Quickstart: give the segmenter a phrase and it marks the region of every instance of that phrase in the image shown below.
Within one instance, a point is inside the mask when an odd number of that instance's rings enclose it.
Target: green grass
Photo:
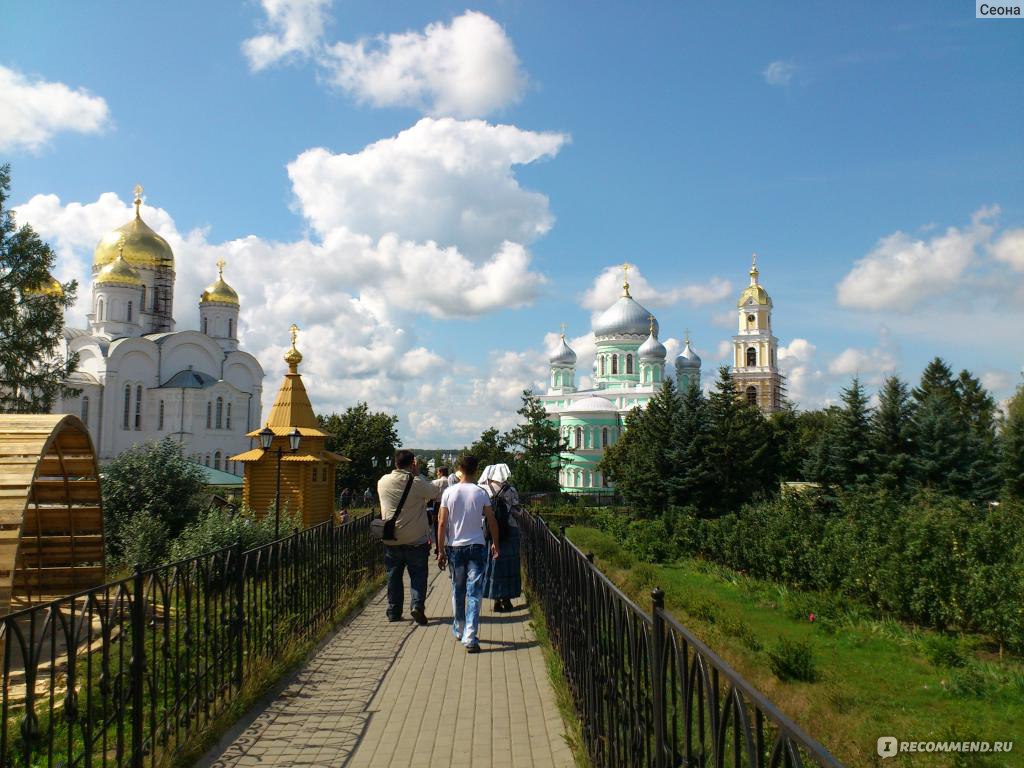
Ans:
[[[1017,742],[1008,757],[970,758],[969,765],[1024,765],[1024,664],[1020,658],[998,658],[982,637],[951,637],[874,616],[867,607],[832,596],[799,591],[748,577],[718,565],[695,559],[668,565],[635,564],[611,536],[593,529],[572,527],[567,535],[581,550],[594,552],[599,566],[643,606],[649,607],[651,587],[660,586],[666,593],[666,605],[678,619],[842,761],[851,766],[877,766],[876,739],[884,734],[912,740],[1009,740]],[[816,682],[783,681],[772,672],[773,655],[801,659],[804,651],[793,651],[794,643],[812,657]],[[957,765],[952,756],[914,755],[886,760],[887,766]]]

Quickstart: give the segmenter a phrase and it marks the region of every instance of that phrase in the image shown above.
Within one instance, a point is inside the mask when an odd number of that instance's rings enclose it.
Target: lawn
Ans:
[[[987,766],[1024,765],[1024,664],[1019,657],[998,657],[983,638],[947,636],[876,616],[863,605],[832,596],[799,591],[749,577],[713,563],[691,558],[667,566],[638,563],[607,534],[584,526],[568,529],[569,538],[585,552],[594,552],[598,566],[644,606],[649,606],[649,591],[656,585],[666,592],[666,604],[673,614],[844,763],[853,766],[877,766],[876,743],[879,736],[895,736],[902,740],[984,740],[1017,742],[1010,756],[964,756],[961,763],[951,755],[901,755],[884,763],[893,766],[983,765]],[[783,639],[806,643],[812,651],[817,674],[816,682],[784,682],[772,672],[771,656]]]

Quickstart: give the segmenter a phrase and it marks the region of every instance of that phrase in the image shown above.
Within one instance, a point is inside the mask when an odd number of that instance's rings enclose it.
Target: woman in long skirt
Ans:
[[[511,473],[507,464],[494,464],[485,468],[478,482],[491,496],[491,506],[503,532],[499,536],[499,556],[496,560],[488,558],[484,573],[483,598],[495,600],[494,609],[497,613],[513,611],[512,600],[520,596],[522,589],[520,565],[520,532],[514,516],[519,506],[518,491],[508,483]],[[507,525],[502,525],[502,519],[507,520]]]

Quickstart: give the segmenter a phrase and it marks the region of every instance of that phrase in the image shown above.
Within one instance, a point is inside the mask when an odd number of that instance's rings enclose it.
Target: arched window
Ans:
[[[575,448],[581,448],[583,443],[583,432],[582,427],[578,426],[575,429]]]
[[[123,416],[123,430],[130,430],[130,411],[131,389],[131,385],[126,385],[124,391]]]
[[[221,452],[217,451],[214,455],[214,468],[220,471],[221,465]]]
[[[140,306],[140,314],[146,311],[146,292],[147,290],[145,285],[143,285],[142,288]]]
[[[753,347],[749,347],[746,352],[746,366],[756,366],[757,364],[756,360],[757,356],[756,349]]]
[[[163,400],[159,400],[158,419],[158,430],[162,431],[164,428],[165,418],[165,404]]]
[[[601,442],[602,448],[608,447],[609,441],[609,431],[607,427],[603,427],[601,434]]]
[[[611,375],[618,375],[618,354],[613,354],[611,358]]]
[[[218,396],[216,400],[215,423],[215,429],[222,429],[223,415],[223,398]]]
[[[208,318],[203,316],[202,321],[202,333],[207,335],[208,331]]]
[[[206,418],[206,428],[211,430],[212,426],[212,403],[208,401],[207,405]]]
[[[88,426],[89,410],[89,396],[83,396],[81,402],[81,418],[82,422]]]
[[[633,358],[632,354],[627,354],[626,359],[626,374],[633,374]]]
[[[141,385],[138,385],[136,389],[135,416],[134,414],[134,428],[138,431],[142,429],[142,395],[143,389]]]
[[[133,302],[127,302],[126,317],[126,322],[132,322],[133,308]]]
[[[105,308],[105,304],[103,299],[99,299],[97,305],[97,312],[96,310],[97,321],[102,321],[106,318],[104,316]]]
[[[234,338],[233,318],[229,318],[227,322],[228,331],[227,336],[229,338]]]
[[[210,465],[210,454],[206,454],[205,457],[205,466],[209,467]]]
[[[606,356],[601,354],[600,359],[600,373],[602,376],[606,374]]]
[[[230,430],[232,427],[232,405],[229,401],[227,404],[226,419],[226,429]]]
[[[746,389],[746,393],[747,403],[750,405],[757,405],[757,390],[755,386],[748,386]]]

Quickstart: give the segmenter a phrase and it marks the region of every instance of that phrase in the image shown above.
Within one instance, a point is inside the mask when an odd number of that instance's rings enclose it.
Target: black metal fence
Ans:
[[[795,767],[808,763],[839,768],[840,763],[664,610],[663,593],[655,589],[651,614],[643,611],[594,566],[593,562],[561,534],[555,536],[541,518],[524,511],[519,522],[524,540],[526,578],[544,613],[554,648],[560,654],[590,757],[599,768],[701,766]]]
[[[289,649],[316,636],[331,619],[342,596],[381,572],[381,546],[369,538],[369,516],[338,526],[326,523],[245,552],[238,545],[148,570],[136,570],[133,576],[7,615],[0,620],[0,649],[2,653],[2,690],[0,694],[0,766],[154,766],[184,749],[189,739],[227,709],[245,682]]]

